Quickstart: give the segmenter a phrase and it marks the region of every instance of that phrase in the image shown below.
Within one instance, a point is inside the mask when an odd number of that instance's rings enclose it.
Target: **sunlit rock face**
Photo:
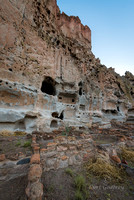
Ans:
[[[126,120],[128,115],[128,110],[133,110],[134,86],[134,76],[127,72],[125,77],[121,77],[115,73],[113,68],[107,68],[101,64],[99,59],[96,59],[91,50],[91,31],[87,26],[83,26],[79,18],[72,16],[68,16],[64,13],[61,14],[56,2],[56,0],[24,0],[0,0],[0,10],[1,14],[0,19],[0,84],[0,130],[7,130],[14,131],[18,130],[25,131],[30,133],[35,130],[48,132],[63,126],[72,126],[78,128],[88,128],[92,126],[107,127],[111,126],[111,120],[114,119],[122,122]]]

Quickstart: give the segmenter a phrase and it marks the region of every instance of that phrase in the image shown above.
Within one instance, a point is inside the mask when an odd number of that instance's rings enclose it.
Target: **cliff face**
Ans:
[[[126,121],[129,110],[133,111],[134,85],[134,76],[127,72],[125,77],[120,77],[112,68],[108,69],[100,63],[99,59],[96,59],[91,50],[91,31],[87,26],[83,26],[78,17],[68,16],[64,13],[61,14],[57,5],[56,0],[4,0],[0,0],[0,72],[0,129],[12,131],[20,130],[30,132],[36,130],[50,131],[65,126],[73,126],[79,128],[83,127],[85,128],[94,125],[101,127],[110,127],[110,122],[113,118],[119,121]]]

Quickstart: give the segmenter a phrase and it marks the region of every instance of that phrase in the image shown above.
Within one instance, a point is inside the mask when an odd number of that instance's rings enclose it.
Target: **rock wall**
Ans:
[[[30,133],[36,130],[49,132],[60,127],[68,126],[72,126],[78,129],[83,127],[86,128],[93,126],[106,127],[111,127],[111,120],[114,119],[122,122],[127,120],[128,109],[133,109],[134,87],[134,76],[130,73],[126,73],[126,76],[122,77],[116,74],[112,68],[108,68],[100,63],[100,60],[95,58],[91,50],[91,31],[87,26],[83,26],[79,18],[72,16],[68,16],[64,13],[61,14],[56,2],[56,0],[30,0],[32,1],[24,0],[0,0],[0,65],[0,130],[5,129],[9,131],[25,131]]]
[[[91,137],[88,134],[87,136],[83,135],[78,139],[74,137],[66,137],[60,136],[56,138],[55,138],[54,142],[48,143],[46,148],[42,148],[40,152],[41,157],[41,161],[43,169],[43,171],[48,171],[52,169],[55,170],[61,168],[65,168],[69,166],[77,165],[77,166],[82,164],[84,161],[88,161],[89,158],[92,158],[95,152],[95,145]]]
[[[32,145],[34,154],[31,156],[30,163],[30,167],[28,175],[28,183],[27,187],[25,191],[28,198],[30,200],[34,199],[41,200],[43,195],[43,184],[41,182],[42,168],[40,164],[40,158],[39,149],[40,149],[37,143],[36,142],[36,135],[32,135]]]

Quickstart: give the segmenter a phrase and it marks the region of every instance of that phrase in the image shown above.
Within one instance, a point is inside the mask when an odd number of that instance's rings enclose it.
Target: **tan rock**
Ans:
[[[69,157],[65,156],[62,156],[61,158],[63,161],[67,159]]]
[[[39,154],[40,147],[39,146],[35,146],[34,148],[33,146],[34,154]]]
[[[42,169],[40,165],[36,164],[32,166],[31,165],[30,170],[28,176],[28,180],[32,182],[35,182],[41,178],[42,173]]]
[[[33,154],[31,157],[30,164],[40,164],[40,154]]]
[[[56,143],[49,143],[48,142],[47,147],[56,146],[58,144]]]
[[[6,159],[5,154],[0,154],[0,161],[4,161]]]
[[[112,155],[114,156],[111,156],[111,159],[117,163],[121,163],[121,162],[120,158],[116,155]]]
[[[68,148],[65,146],[58,146],[57,149],[57,151],[62,152],[63,151],[67,151]]]
[[[69,146],[69,149],[72,150],[76,150],[76,146]]]
[[[84,154],[83,157],[83,161],[89,161],[90,158],[90,154],[86,153],[88,154]]]
[[[43,153],[48,151],[49,150],[44,148],[40,150],[40,153]]]
[[[36,183],[29,184],[26,189],[26,193],[27,195],[29,200],[42,200],[43,192],[43,184],[39,182],[34,182]]]

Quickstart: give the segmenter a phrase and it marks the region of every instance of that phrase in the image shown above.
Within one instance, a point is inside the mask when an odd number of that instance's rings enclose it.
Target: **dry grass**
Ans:
[[[3,130],[1,131],[0,132],[0,136],[4,136],[2,137],[6,136],[4,137],[15,136],[22,136],[26,135],[26,133],[22,131],[18,131],[14,132],[9,130]]]
[[[13,135],[16,136],[22,136],[26,135],[26,132],[20,131],[16,131],[16,133],[15,131]]]
[[[14,134],[12,131],[7,130],[3,130],[1,131],[0,132],[0,136],[10,136]]]
[[[122,148],[121,151],[121,157],[126,160],[130,162],[134,162],[134,151],[126,148]]]
[[[103,160],[99,158],[94,162],[92,161],[87,164],[86,167],[86,168],[88,172],[88,174],[92,173],[96,176],[100,178],[112,179],[113,180],[121,181],[123,177],[123,173],[122,169],[120,169],[117,167],[108,163],[109,162],[106,162]]]

